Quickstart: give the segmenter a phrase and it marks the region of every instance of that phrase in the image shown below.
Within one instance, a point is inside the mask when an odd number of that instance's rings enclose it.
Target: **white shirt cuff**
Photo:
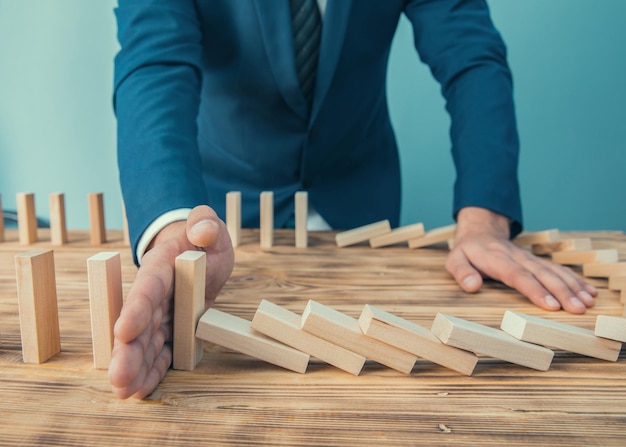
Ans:
[[[191,210],[190,208],[182,208],[178,209],[172,210],[161,215],[150,224],[143,233],[137,245],[136,254],[139,263],[141,263],[141,259],[152,240],[158,233],[160,231],[172,222],[187,220],[189,214]]]

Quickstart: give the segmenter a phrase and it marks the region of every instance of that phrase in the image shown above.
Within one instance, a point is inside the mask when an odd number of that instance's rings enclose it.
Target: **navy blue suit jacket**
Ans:
[[[386,99],[386,74],[390,45],[400,17],[404,12],[413,25],[416,50],[441,85],[451,119],[452,152],[457,169],[453,213],[466,206],[481,206],[511,217],[519,231],[521,212],[517,174],[518,148],[510,71],[507,64],[505,45],[492,23],[485,0],[329,0],[324,18],[317,83],[310,113],[296,77],[288,0],[120,0],[116,11],[121,49],[116,58],[114,103],[118,121],[118,160],[131,237],[134,245],[148,224],[166,211],[208,203],[223,217],[227,191],[242,191],[243,226],[259,227],[259,192],[274,190],[276,227],[287,223],[293,211],[293,193],[307,189],[310,202],[335,229],[347,229],[386,218],[397,226],[400,212],[400,179],[398,155]]]

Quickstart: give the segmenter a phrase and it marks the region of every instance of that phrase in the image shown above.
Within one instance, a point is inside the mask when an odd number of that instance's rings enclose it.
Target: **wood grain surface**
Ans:
[[[106,371],[93,369],[86,259],[104,250],[121,252],[123,288],[125,297],[136,272],[121,231],[107,231],[107,242],[98,247],[90,246],[88,231],[69,231],[67,246],[51,246],[47,230],[39,229],[37,243],[20,246],[15,230],[6,230],[5,241],[0,243],[0,446],[132,446],[243,445],[333,446],[484,445],[500,446],[543,445],[626,446],[626,354],[613,363],[557,350],[549,371],[541,372],[482,356],[472,375],[468,377],[420,358],[409,376],[369,361],[357,377],[314,359],[305,374],[298,374],[207,343],[202,361],[194,371],[170,371],[155,392],[143,401],[115,399],[111,393]],[[296,249],[294,231],[276,230],[272,248],[260,249],[258,230],[243,230],[233,273],[214,307],[218,309],[251,320],[260,301],[266,299],[301,314],[309,298],[358,318],[365,304],[370,304],[429,328],[438,311],[498,328],[506,309],[593,329],[596,315],[622,315],[619,292],[607,290],[607,279],[589,279],[600,291],[596,307],[581,316],[541,311],[515,292],[495,282],[488,282],[479,294],[464,294],[443,267],[447,251],[444,246],[411,250],[404,244],[372,250],[367,243],[339,249],[334,242],[334,233],[309,233],[309,249]],[[54,249],[62,352],[40,366],[22,363],[13,256],[37,247]],[[571,233],[561,237],[591,237],[594,249],[618,248],[620,260],[626,260],[626,236],[619,232]]]

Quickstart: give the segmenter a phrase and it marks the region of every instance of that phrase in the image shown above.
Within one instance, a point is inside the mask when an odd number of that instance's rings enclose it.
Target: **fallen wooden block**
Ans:
[[[478,357],[473,353],[444,344],[427,329],[419,325],[372,306],[366,304],[359,319],[359,324],[363,332],[368,336],[387,344],[468,376],[472,374],[478,359]]]
[[[302,316],[302,328],[306,331],[337,345],[403,373],[409,374],[417,360],[416,356],[367,336],[361,331],[357,320],[332,308],[310,300],[307,305]]]
[[[537,370],[548,371],[555,352],[548,349],[534,344],[523,342],[500,330],[445,314],[438,313],[435,318],[431,330],[443,343],[462,349],[485,355]]]
[[[305,373],[310,359],[309,355],[281,343],[253,330],[249,321],[233,315],[214,309],[209,309],[200,319],[195,336],[202,340],[214,343],[221,346],[296,372]]]
[[[576,251],[566,251],[556,252],[552,254],[552,261],[558,264],[567,265],[580,265],[588,263],[604,263],[617,262],[619,258],[618,251],[615,249],[600,249],[598,250]]]
[[[371,238],[369,242],[372,248],[377,248],[397,244],[402,242],[406,242],[411,239],[423,236],[425,233],[423,223],[415,223],[407,226],[399,227],[387,233]]]
[[[592,250],[592,242],[590,238],[571,238],[569,239],[564,239],[559,241],[553,242],[538,243],[532,244],[531,249],[532,253],[536,255],[549,255],[556,252],[578,250]]]
[[[231,191],[226,194],[226,225],[231,241],[233,247],[237,247],[240,243],[241,237],[241,192],[237,191]]]
[[[610,361],[617,361],[621,347],[621,343],[596,337],[593,331],[586,329],[538,317],[510,311],[506,311],[501,324],[503,330],[520,340],[587,356]]]
[[[358,376],[365,363],[366,358],[316,336],[301,329],[301,317],[296,313],[265,300],[262,300],[252,320],[252,328],[265,335],[345,371]]]
[[[558,229],[552,229],[548,230],[533,232],[524,232],[520,234],[511,241],[520,246],[531,246],[534,244],[539,244],[555,242],[560,241],[560,233]]]
[[[33,193],[17,193],[16,197],[17,205],[18,235],[19,244],[29,245],[37,242],[37,221],[35,209],[35,198]]]
[[[423,236],[409,240],[408,243],[409,248],[413,249],[417,248],[421,248],[440,243],[449,243],[449,240],[454,238],[456,229],[456,224],[446,226],[437,228],[427,231]]]
[[[611,263],[593,263],[583,264],[583,276],[588,277],[597,277],[608,278],[611,276],[626,276],[626,262],[615,262]]]
[[[595,336],[626,343],[626,318],[614,316],[598,315],[596,318],[596,323],[594,332]]]
[[[260,246],[263,248],[270,248],[273,246],[274,218],[274,197],[272,191],[263,191],[260,195]]]
[[[60,193],[51,193],[49,196],[50,220],[50,233],[51,243],[54,245],[64,245],[67,241],[67,235],[66,222],[65,207],[64,194]]]
[[[106,233],[104,211],[104,202],[103,193],[91,193],[88,195],[90,230],[90,241],[92,245],[100,245],[106,242]]]
[[[391,232],[391,227],[388,220],[383,220],[378,222],[373,223],[338,233],[335,237],[336,243],[338,247],[344,247],[367,241],[373,238]]]
[[[626,275],[610,275],[608,281],[608,288],[611,290],[620,290],[622,291],[626,289]]]
[[[298,248],[306,248],[308,245],[307,218],[308,212],[308,193],[305,191],[298,191],[294,197],[295,231],[295,246]]]

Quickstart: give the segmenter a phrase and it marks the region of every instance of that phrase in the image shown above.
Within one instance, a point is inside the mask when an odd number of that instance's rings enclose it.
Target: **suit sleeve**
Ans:
[[[405,13],[411,22],[414,30],[415,45],[421,60],[429,66],[434,77],[440,84],[451,121],[450,133],[452,144],[452,152],[457,174],[454,190],[454,216],[463,207],[478,206],[503,214],[511,219],[511,237],[520,232],[522,227],[522,213],[517,171],[519,154],[519,144],[514,107],[512,77],[508,64],[506,47],[490,18],[488,7],[485,0],[415,0],[406,2]]]
[[[190,208],[207,201],[197,143],[197,119],[201,81],[201,31],[193,0],[120,0],[115,11],[118,25],[118,38],[121,48],[115,59],[114,90],[113,102],[117,119],[118,161],[120,180],[125,203],[133,254],[136,254],[137,242],[148,225],[162,214],[175,209]]]

